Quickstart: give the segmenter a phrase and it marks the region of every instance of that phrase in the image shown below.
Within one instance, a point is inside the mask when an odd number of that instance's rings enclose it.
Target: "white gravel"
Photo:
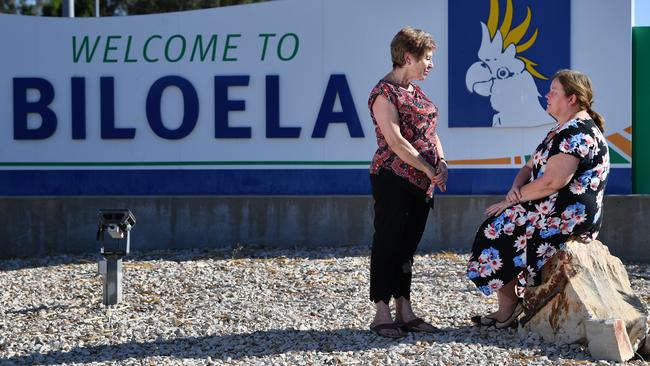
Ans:
[[[496,305],[494,299],[485,299],[464,276],[467,255],[443,252],[422,254],[416,258],[413,297],[415,311],[444,330],[437,335],[411,334],[398,341],[377,337],[367,330],[374,307],[368,299],[368,249],[363,247],[323,248],[311,250],[281,250],[239,246],[229,251],[197,250],[153,252],[130,255],[124,263],[124,301],[110,309],[101,305],[102,283],[94,256],[64,256],[27,260],[0,260],[0,364],[91,365],[382,365],[606,365],[610,362],[594,362],[584,347],[549,344],[533,334],[522,335],[513,330],[480,329],[472,326],[469,319],[472,315],[487,313]],[[628,264],[627,268],[634,288],[647,306],[650,301],[650,265]],[[644,365],[644,361],[636,360],[629,364]]]

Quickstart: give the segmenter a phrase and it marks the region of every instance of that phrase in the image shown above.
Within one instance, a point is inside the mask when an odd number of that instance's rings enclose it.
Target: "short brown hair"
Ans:
[[[604,131],[604,127],[605,121],[603,117],[592,109],[593,102],[593,90],[590,78],[585,74],[578,71],[564,69],[556,72],[552,79],[557,79],[562,86],[566,95],[568,96],[575,95],[576,97],[578,107],[582,110],[586,110],[601,131]]]
[[[407,52],[411,54],[417,59],[421,59],[426,52],[435,50],[437,45],[430,34],[420,29],[415,29],[411,27],[404,27],[394,37],[391,43],[391,55],[393,64],[393,68],[400,67],[405,64],[404,55]]]

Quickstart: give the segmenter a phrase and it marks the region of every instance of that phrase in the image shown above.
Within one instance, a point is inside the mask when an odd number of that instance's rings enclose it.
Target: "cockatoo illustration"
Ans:
[[[518,54],[524,51],[534,44],[539,31],[536,30],[529,40],[522,44],[519,44],[527,30],[531,19],[531,12],[529,7],[525,20],[519,25],[510,29],[512,18],[512,2],[508,0],[504,20],[502,26],[497,31],[498,15],[498,0],[491,0],[490,14],[487,25],[481,21],[482,39],[478,54],[479,60],[470,66],[466,74],[466,86],[469,91],[490,98],[491,106],[496,112],[492,120],[492,127],[529,127],[553,123],[553,118],[544,111],[539,100],[540,94],[533,78],[548,79],[535,70],[536,63]]]

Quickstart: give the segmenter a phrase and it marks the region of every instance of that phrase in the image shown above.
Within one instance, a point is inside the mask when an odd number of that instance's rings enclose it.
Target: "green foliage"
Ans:
[[[122,0],[121,2],[127,14],[144,14],[170,12],[176,11],[191,10],[224,6],[260,2],[263,0],[189,0],[185,1],[171,0]]]
[[[60,16],[62,13],[62,1],[60,0],[51,0],[44,4],[42,8],[42,12],[41,15],[46,16]]]
[[[36,4],[29,3],[25,0],[18,0],[20,1],[12,0],[0,0],[0,13],[11,13],[27,15],[38,15],[38,3],[42,1],[42,0],[37,1]]]
[[[16,1],[14,0],[0,0],[0,13],[16,13]]]
[[[225,6],[261,2],[267,0],[100,0],[100,15],[103,16],[147,14],[191,10]],[[28,15],[57,16],[62,16],[62,0],[37,0],[29,3],[25,0],[0,0],[0,13],[8,13]],[[95,0],[75,0],[75,17],[90,17],[95,16]]]

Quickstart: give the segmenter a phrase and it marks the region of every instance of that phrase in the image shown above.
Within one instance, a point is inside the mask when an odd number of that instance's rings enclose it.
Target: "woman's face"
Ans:
[[[557,79],[553,79],[549,91],[545,96],[547,103],[546,111],[551,115],[556,118],[561,115],[565,113],[569,109],[570,105],[570,96],[567,96],[561,84]]]
[[[424,80],[427,76],[429,72],[433,67],[432,58],[433,51],[431,50],[424,53],[423,57],[419,60],[413,60],[410,67],[411,74],[413,80]]]

